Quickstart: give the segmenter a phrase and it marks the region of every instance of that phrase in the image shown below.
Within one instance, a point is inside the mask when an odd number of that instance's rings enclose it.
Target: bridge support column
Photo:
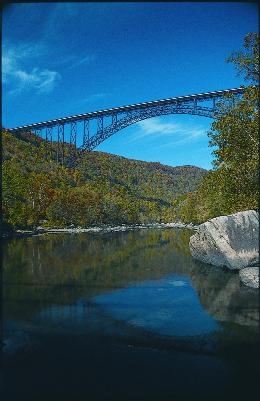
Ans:
[[[112,117],[112,124],[114,127],[117,123],[117,114],[113,114]]]
[[[46,128],[45,137],[46,141],[45,142],[45,153],[46,159],[52,159],[52,126],[47,126]]]
[[[70,145],[76,148],[76,144],[77,128],[77,122],[73,122],[71,123],[70,140]]]
[[[60,124],[59,126],[58,124],[58,139],[57,143],[56,156],[57,162],[61,162],[62,165],[64,162],[64,124]]]
[[[99,117],[98,116],[97,123],[97,132],[99,133],[103,132],[103,127],[104,123],[103,120],[103,116]]]
[[[89,145],[88,147],[90,137],[89,122],[89,120],[84,120],[83,135],[83,142],[82,147],[88,149]]]
[[[124,128],[139,121],[158,116],[172,114],[186,114],[195,115],[212,118],[216,118],[225,112],[217,104],[221,101],[226,103],[228,107],[235,103],[240,98],[244,91],[244,87],[219,91],[203,93],[158,100],[154,101],[141,103],[77,115],[59,119],[13,128],[10,131],[22,137],[26,131],[39,129],[44,130],[46,127],[46,156],[55,157],[55,151],[62,146],[62,158],[63,156],[63,145],[65,152],[64,137],[64,129],[70,136],[69,140],[70,146],[66,147],[73,156],[77,157],[77,128],[80,135],[82,124],[84,128],[82,145],[78,146],[80,150],[92,150],[109,137]],[[52,128],[58,129],[58,140],[57,146],[52,139]],[[67,130],[68,124],[70,127],[70,134]],[[211,99],[212,103],[208,104]]]

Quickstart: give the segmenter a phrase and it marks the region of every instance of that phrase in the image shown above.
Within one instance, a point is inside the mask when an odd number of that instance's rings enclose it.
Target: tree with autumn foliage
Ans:
[[[259,117],[258,100],[259,90],[258,86],[259,74],[259,36],[255,33],[251,33],[246,36],[244,40],[244,51],[234,53],[226,60],[235,64],[239,74],[243,74],[245,80],[250,81],[250,86],[246,87],[241,99],[232,106],[228,107],[226,113],[215,120],[209,133],[210,145],[216,147],[213,153],[215,155],[214,166],[216,171],[215,175],[218,180],[218,185],[221,189],[226,206],[227,212],[233,212],[248,209],[256,209],[258,205],[258,194],[259,156],[259,142],[258,127]]]
[[[239,74],[243,75],[245,80],[249,81],[250,85],[246,86],[240,100],[236,100],[228,97],[218,105],[220,113],[216,117],[208,134],[210,140],[209,145],[215,147],[214,154],[213,170],[205,176],[199,188],[193,196],[186,199],[184,209],[194,208],[194,195],[196,199],[196,214],[195,221],[200,222],[224,214],[229,214],[248,209],[257,209],[259,196],[259,117],[258,100],[259,90],[258,86],[259,74],[259,36],[255,33],[249,33],[244,40],[244,49],[231,55],[226,61],[235,64]],[[187,211],[184,215],[187,219]]]

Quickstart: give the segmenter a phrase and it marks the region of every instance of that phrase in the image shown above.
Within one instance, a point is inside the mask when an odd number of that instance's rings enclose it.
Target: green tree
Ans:
[[[244,48],[242,51],[234,52],[227,58],[227,62],[231,62],[235,64],[235,66],[238,71],[238,73],[243,75],[245,80],[248,80],[258,85],[259,79],[259,37],[257,33],[248,33],[244,40]]]
[[[27,181],[27,192],[26,196],[27,200],[28,222],[29,225],[35,225],[39,224],[41,219],[46,219],[46,210],[49,205],[52,201],[54,197],[55,191],[51,187],[51,180],[46,174],[42,173],[37,173],[33,172],[29,174]]]
[[[3,161],[2,168],[2,201],[3,223],[10,225],[14,228],[21,228],[26,227],[27,223],[26,199],[27,183],[26,177],[22,172],[19,165],[14,159]]]
[[[251,208],[257,208],[258,200],[258,183],[259,165],[258,152],[259,148],[258,123],[259,119],[258,104],[259,89],[256,85],[246,87],[241,99],[233,104],[228,101],[220,106],[226,108],[225,114],[219,117],[213,122],[211,130],[208,134],[210,141],[210,145],[217,148],[212,152],[215,156],[214,164],[215,174],[212,175],[213,180],[217,183],[217,187],[223,198],[223,211],[233,212]],[[244,42],[244,51],[232,54],[227,60],[234,63],[239,72],[244,74],[245,79],[257,84],[259,76],[259,38],[257,34],[251,33],[246,36]]]
[[[203,179],[198,189],[194,194],[186,196],[177,214],[185,221],[190,219],[195,222],[200,223],[210,218],[249,209],[257,209],[259,194],[259,138],[258,134],[259,124],[258,100],[259,90],[257,86],[259,75],[259,36],[255,33],[250,33],[244,39],[244,50],[232,54],[226,61],[233,62],[239,73],[244,75],[244,79],[252,82],[245,89],[240,99],[236,100],[229,96],[219,104],[219,109],[222,113],[217,116],[212,125],[211,130],[208,134],[210,140],[209,145],[215,148],[213,152],[214,157],[213,168]]]
[[[216,171],[213,177],[221,190],[222,190],[225,203],[231,211],[242,210],[248,208],[257,208],[258,194],[258,151],[259,147],[258,126],[258,109],[257,105],[258,97],[258,88],[254,87],[248,87],[245,91],[241,100],[223,116],[217,119],[212,125],[212,129],[209,134],[211,146],[216,146],[216,150],[213,152],[215,156],[214,165]]]

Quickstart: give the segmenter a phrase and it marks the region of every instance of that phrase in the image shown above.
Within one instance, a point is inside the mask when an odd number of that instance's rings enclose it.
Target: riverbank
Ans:
[[[103,233],[123,231],[128,231],[144,229],[151,229],[184,228],[196,230],[198,226],[191,223],[186,224],[179,222],[173,222],[171,223],[155,223],[143,224],[123,225],[125,224],[115,226],[109,225],[89,227],[87,228],[78,227],[60,228],[52,228],[38,227],[33,230],[18,230],[11,232],[6,232],[2,233],[2,237],[6,238],[13,237],[23,237],[27,236],[38,235],[48,233],[68,233],[72,234],[81,233]]]
[[[243,284],[252,288],[259,288],[259,213],[255,210],[246,210],[224,216],[215,217],[200,225],[195,234],[190,237],[189,246],[192,257],[204,263],[211,265],[230,269],[239,272],[240,279]]]

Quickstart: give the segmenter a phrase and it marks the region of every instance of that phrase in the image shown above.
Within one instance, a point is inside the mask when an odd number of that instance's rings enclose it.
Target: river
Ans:
[[[3,264],[2,325],[3,339],[0,401],[66,401],[233,401],[258,401],[259,357],[259,306],[258,291],[240,285],[238,274],[198,262],[191,258],[188,246],[191,229],[142,229],[133,231],[108,233],[46,234],[24,238],[3,239]]]

